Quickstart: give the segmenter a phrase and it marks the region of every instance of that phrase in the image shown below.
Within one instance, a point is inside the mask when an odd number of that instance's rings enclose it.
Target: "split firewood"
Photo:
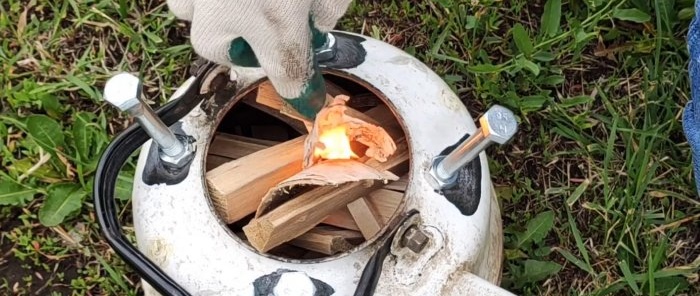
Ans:
[[[231,158],[219,156],[217,155],[208,155],[206,161],[206,171],[209,171],[232,160]]]
[[[285,114],[281,109],[271,106],[257,102],[254,98],[245,98],[242,102],[271,116],[283,121],[299,133],[304,134],[310,130],[311,124],[308,120],[303,119],[303,117],[299,116],[290,116],[289,114]],[[294,110],[290,107],[288,107],[289,110]]]
[[[363,114],[375,121],[377,125],[380,125],[391,137],[395,139],[400,137],[403,135],[403,131],[396,117],[387,105],[380,105],[368,110]]]
[[[277,92],[272,84],[268,81],[259,84],[257,91],[257,96],[255,99],[256,103],[279,111],[279,113],[288,117],[296,121],[301,122],[305,125],[307,131],[310,131],[312,127],[312,123],[306,119],[282,99]],[[328,81],[325,81],[327,94],[331,98],[338,95],[348,95],[347,91]]]
[[[289,244],[284,244],[277,247],[267,252],[272,255],[288,258],[301,258],[305,256],[309,251],[309,250]]]
[[[347,251],[363,240],[362,234],[356,231],[336,229],[329,227],[315,227],[309,231],[290,241],[289,244],[309,250],[328,255],[333,255],[337,253]]]
[[[349,203],[347,207],[357,225],[365,239],[369,239],[379,232],[383,226],[381,219],[371,203],[367,198],[363,197]]]
[[[257,93],[255,100],[258,106],[263,106],[270,109],[276,110],[280,113],[290,117],[297,121],[302,121],[308,125],[308,130],[311,130],[311,123],[305,120],[282,99],[276,91],[270,82],[263,82],[258,86]],[[345,112],[351,116],[372,124],[378,125],[383,127],[392,126],[397,126],[395,117],[386,105],[378,105],[364,113],[360,112],[352,108],[346,108]],[[348,93],[329,81],[326,81],[327,93],[327,99],[330,103],[334,97],[341,95],[347,96]],[[370,94],[364,94],[364,96],[373,96]],[[375,95],[373,101],[378,101]],[[370,99],[368,98],[363,99],[364,102]]]
[[[346,112],[349,108],[345,105],[349,97],[340,95],[334,98],[331,104],[320,111],[317,116],[310,134],[305,143],[304,156],[304,168],[308,168],[317,163],[324,158],[332,158],[324,153],[342,150],[334,146],[347,143],[349,145],[352,141],[360,143],[366,146],[365,156],[381,161],[386,161],[387,157],[396,152],[396,145],[390,135],[380,126],[368,122]],[[336,137],[346,138],[351,142],[344,142]],[[346,155],[344,157],[351,158],[349,157],[360,158],[356,155]]]
[[[311,131],[314,124],[306,119],[282,99],[269,81],[259,84],[257,96],[254,101],[258,104],[274,110],[279,110],[279,113],[284,115],[296,121],[301,122],[307,127],[307,131]],[[327,93],[326,97],[327,103],[332,103],[334,97],[339,96],[343,96],[347,97],[348,93],[326,80]],[[350,116],[351,116],[372,124],[379,124],[369,116],[352,108],[346,108],[345,112]]]
[[[330,214],[342,208],[359,197],[364,196],[384,185],[384,181],[368,180],[364,182],[349,182],[338,185],[326,186],[320,186],[311,189],[282,204],[276,208],[268,207],[269,212],[262,211],[243,228],[252,246],[261,252],[266,252],[271,249],[295,238],[308,231],[320,223]],[[384,162],[380,162],[372,158],[365,164],[379,172],[391,171],[395,174],[403,175],[407,172],[395,172],[393,169],[398,168],[404,163],[408,161],[409,155],[407,144],[403,138],[397,142],[397,151]]]
[[[306,136],[302,136],[284,143],[267,148],[224,164],[206,173],[206,180],[215,208],[226,223],[232,223],[254,212],[258,207],[262,198],[271,187],[299,172],[302,168],[303,142]]]
[[[403,198],[404,194],[400,192],[384,189],[379,189],[370,193],[368,198],[373,207],[376,211],[382,224],[386,226],[397,210]],[[360,229],[358,225],[347,207],[332,213],[323,220],[321,223],[346,229],[359,231]],[[397,182],[396,180],[383,188],[385,188],[391,184]]]
[[[401,193],[405,192],[408,185],[408,175],[407,175],[400,177],[399,180],[390,183],[385,186],[384,185],[384,189],[392,190],[394,191],[401,192]]]
[[[277,144],[277,142],[234,135],[223,133],[217,133],[209,147],[208,153],[206,157],[206,171],[209,171],[219,166],[232,160],[237,159]]]
[[[403,195],[399,192],[396,204],[392,204],[390,208],[386,209],[387,215],[386,219],[383,219],[375,207],[375,202],[372,202],[369,198],[365,197],[360,198],[348,204],[347,209],[356,225],[366,239],[369,239],[379,232],[383,226],[388,222],[389,218],[395,211]],[[403,188],[402,193],[407,185],[404,175],[404,181],[398,180],[385,185],[384,188],[388,188],[390,185],[393,188]],[[378,195],[387,196],[390,191],[384,189],[380,189],[369,194],[371,195],[378,196]],[[376,203],[380,204],[384,202],[383,200],[377,200]]]
[[[214,155],[231,159],[237,159],[272,146],[279,144],[279,142],[246,137],[222,133],[217,133],[209,147],[208,154],[210,155]]]

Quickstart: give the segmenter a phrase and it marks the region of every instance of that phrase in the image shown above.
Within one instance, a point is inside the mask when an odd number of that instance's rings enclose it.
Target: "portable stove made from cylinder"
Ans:
[[[404,200],[390,223],[376,237],[345,253],[316,260],[293,260],[262,254],[240,241],[218,217],[210,201],[204,177],[208,146],[221,119],[242,96],[265,78],[263,72],[257,68],[239,72],[229,80],[227,69],[210,64],[199,66],[191,78],[179,88],[168,104],[155,114],[145,105],[123,103],[139,96],[138,81],[113,78],[106,87],[105,98],[120,109],[128,111],[140,121],[114,140],[103,156],[96,179],[95,202],[99,221],[108,242],[143,278],[146,295],[333,295],[512,295],[499,287],[502,261],[502,230],[499,206],[493,191],[484,147],[491,142],[503,143],[515,133],[514,118],[507,124],[493,122],[513,115],[502,109],[487,112],[478,130],[466,108],[443,80],[420,61],[393,46],[365,36],[344,32],[332,32],[334,55],[321,63],[323,71],[354,81],[369,89],[389,106],[403,127],[409,143],[411,168]],[[141,148],[133,189],[133,219],[138,248],[130,244],[122,234],[113,197],[116,174],[132,152]],[[175,139],[182,147],[171,147]]]

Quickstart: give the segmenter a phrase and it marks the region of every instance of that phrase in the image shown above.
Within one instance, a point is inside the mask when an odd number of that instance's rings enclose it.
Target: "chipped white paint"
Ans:
[[[387,258],[375,295],[479,295],[465,291],[496,291],[498,295],[508,295],[494,285],[499,282],[501,263],[500,215],[491,193],[491,183],[485,154],[480,155],[482,172],[480,205],[472,216],[463,216],[455,206],[434,191],[424,176],[433,157],[446,147],[454,144],[466,133],[473,133],[476,129],[473,119],[458,98],[440,78],[422,63],[399,49],[382,42],[362,36],[368,40],[362,43],[368,54],[364,63],[355,68],[342,70],[357,77],[382,92],[404,124],[408,134],[412,163],[404,210],[419,209],[424,225],[429,225],[430,234],[438,239],[423,253],[410,255],[401,251]],[[136,174],[133,201],[135,231],[139,248],[153,260],[178,283],[195,295],[252,295],[252,283],[257,278],[281,268],[299,271],[328,284],[336,291],[335,296],[352,295],[365,264],[376,249],[376,244],[367,243],[338,258],[316,263],[290,263],[263,256],[241,243],[222,223],[215,213],[208,199],[203,178],[204,151],[209,140],[213,122],[207,119],[203,112],[197,108],[182,119],[184,131],[196,139],[197,152],[188,177],[179,184],[170,186],[160,185],[148,186],[142,182],[140,174]],[[234,75],[246,85],[262,77],[262,72],[247,72]],[[138,172],[143,168],[151,141],[144,145],[138,164]],[[410,269],[411,264],[418,267],[414,270]]]
[[[315,295],[316,289],[312,281],[305,273],[301,272],[289,272],[281,275],[279,281],[273,289],[274,296],[302,296]]]

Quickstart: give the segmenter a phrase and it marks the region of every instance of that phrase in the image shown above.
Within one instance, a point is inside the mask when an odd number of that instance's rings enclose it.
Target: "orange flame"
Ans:
[[[350,141],[347,135],[345,126],[338,126],[336,127],[325,131],[319,136],[318,140],[322,145],[317,146],[314,150],[314,156],[321,158],[330,160],[333,159],[344,159],[359,158],[352,150],[350,145]]]

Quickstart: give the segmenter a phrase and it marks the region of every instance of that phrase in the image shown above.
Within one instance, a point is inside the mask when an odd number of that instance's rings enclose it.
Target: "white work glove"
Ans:
[[[261,67],[265,72],[278,93],[303,115],[312,119],[325,103],[325,92],[319,93],[318,88],[325,89],[322,77],[314,59],[313,48],[321,46],[325,41],[325,33],[332,30],[339,18],[345,13],[351,0],[167,0],[167,5],[176,17],[191,22],[191,43],[196,53],[202,57],[216,63],[233,67]],[[321,97],[324,101],[319,103]]]

